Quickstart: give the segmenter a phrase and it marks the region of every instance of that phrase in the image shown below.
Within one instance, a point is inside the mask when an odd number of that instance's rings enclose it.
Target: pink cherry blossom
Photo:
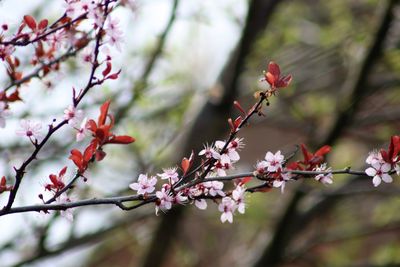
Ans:
[[[65,218],[70,222],[72,222],[74,218],[73,211],[74,210],[70,208],[65,210],[60,210],[60,215]],[[66,193],[62,193],[56,200],[56,203],[59,204],[63,204],[67,203],[72,202],[70,197],[68,197]]]
[[[43,135],[41,134],[42,124],[39,122],[33,122],[29,120],[21,120],[20,125],[22,129],[16,131],[16,134],[20,136],[26,136],[32,139],[32,138],[37,140]]]
[[[374,186],[376,187],[380,184],[382,180],[386,183],[391,183],[393,180],[391,176],[387,173],[391,170],[391,165],[387,163],[379,164],[380,163],[375,163],[365,170],[365,173],[369,176],[373,177],[372,181]]]
[[[324,163],[314,168],[314,171],[319,172],[328,172],[324,174],[319,174],[315,176],[315,180],[316,180],[324,184],[332,184],[333,182],[332,177],[333,179],[333,174],[329,172],[329,171],[333,170],[329,167],[328,169],[326,163]]]
[[[371,151],[368,156],[366,160],[366,163],[370,165],[378,163],[383,165],[384,161],[380,152],[376,151]]]
[[[0,45],[0,59],[3,61],[15,51],[15,48],[13,46],[9,45]]]
[[[84,48],[81,55],[81,58],[84,62],[89,63],[93,63],[94,57],[94,47],[90,46],[88,46]]]
[[[78,125],[79,121],[82,119],[83,115],[83,111],[81,110],[77,110],[73,105],[69,105],[67,109],[64,110],[64,119],[67,120],[69,125],[74,126]]]
[[[210,146],[207,143],[205,146],[204,144],[204,149],[200,151],[198,155],[200,156],[204,156],[203,155],[208,159],[212,158],[217,159],[221,156],[215,151],[214,147]]]
[[[241,149],[244,145],[243,144],[242,139],[236,138],[234,140],[230,142],[226,149],[224,153],[220,154],[221,157],[225,155],[232,162],[237,162],[239,159],[240,161],[240,156],[238,152],[237,151]],[[216,141],[215,143],[215,147],[221,152],[224,147],[226,143],[226,141]]]
[[[210,182],[205,182],[203,183],[204,187],[208,190],[208,194],[212,196],[218,196],[216,195],[225,196],[225,194],[222,189],[223,189],[224,185],[224,183],[219,181],[208,181]]]
[[[232,198],[228,197],[224,197],[218,207],[218,209],[221,213],[222,212],[220,219],[222,223],[225,223],[227,221],[230,223],[234,222],[233,221],[233,214],[236,209],[236,204],[234,200]]]
[[[63,29],[58,31],[57,31],[52,34],[51,34],[46,37],[46,41],[49,46],[56,50],[61,49],[64,45],[65,47],[67,40],[68,42],[67,32]]]
[[[157,182],[157,181],[156,177],[150,176],[152,177],[148,178],[147,174],[140,174],[137,182],[130,184],[129,187],[133,190],[137,191],[137,193],[143,195],[147,193],[151,193],[155,190],[155,186]]]
[[[243,186],[238,185],[232,192],[232,197],[233,199],[236,203],[238,212],[242,214],[246,213],[245,212],[245,198],[246,188]]]
[[[174,201],[173,197],[169,195],[169,191],[168,193],[164,187],[161,190],[156,192],[156,197],[158,198],[159,202],[156,203],[156,213],[157,215],[160,208],[163,212],[164,211],[171,209],[173,201]]]
[[[123,38],[123,33],[120,29],[119,25],[119,19],[110,17],[109,15],[105,28],[106,34],[106,42],[110,44],[111,46],[115,46],[119,52],[120,50],[121,52],[121,45]]]
[[[179,174],[177,172],[177,168],[175,167],[176,168],[171,168],[163,169],[163,173],[157,174],[161,179],[167,179],[171,181],[171,183],[176,183],[179,179]]]
[[[174,197],[173,195],[173,203],[176,204],[184,204],[188,201],[188,197],[184,195],[183,196],[183,192],[181,192],[177,193]]]
[[[79,129],[77,129],[76,140],[78,142],[82,141],[89,133],[89,131],[87,123],[87,118],[84,118],[82,121]]]
[[[282,168],[282,164],[284,163],[284,157],[279,150],[274,154],[270,152],[267,152],[265,158],[267,169],[270,172],[275,172],[279,169]]]
[[[258,174],[264,174],[266,172],[268,165],[267,167],[267,162],[265,161],[260,161],[258,162],[257,162],[255,167],[257,175]]]
[[[273,187],[278,188],[280,187],[281,188],[281,192],[283,195],[285,187],[287,182],[292,178],[292,174],[289,172],[282,172],[279,178],[274,180],[273,183]]]
[[[93,20],[93,25],[96,27],[94,28],[100,27],[103,25],[104,21],[104,15],[102,9],[96,5],[89,5],[87,9],[88,14],[87,17],[92,20]]]
[[[196,199],[194,203],[197,208],[201,210],[205,210],[207,207],[207,203],[205,199]]]

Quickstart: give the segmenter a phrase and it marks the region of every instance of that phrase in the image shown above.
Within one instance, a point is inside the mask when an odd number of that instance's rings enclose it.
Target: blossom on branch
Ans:
[[[365,173],[369,176],[373,177],[372,181],[374,186],[376,187],[380,184],[382,180],[386,183],[391,183],[393,180],[391,176],[387,173],[391,170],[391,168],[390,164],[386,163],[381,164],[379,163],[373,163],[370,167],[365,170]]]
[[[272,176],[275,176],[275,178],[272,184],[273,187],[278,188],[280,187],[281,189],[281,193],[283,194],[287,182],[292,179],[292,174],[289,172],[282,172],[281,169],[277,169],[279,170]]]
[[[42,124],[39,122],[35,122],[28,120],[23,119],[20,122],[21,129],[16,131],[16,134],[20,136],[26,136],[32,140],[32,137],[34,140],[38,140],[42,135],[41,131],[42,127]]]
[[[133,190],[138,191],[136,192],[140,195],[143,195],[147,193],[151,193],[155,190],[155,186],[157,182],[157,178],[153,176],[152,176],[149,178],[146,173],[146,175],[144,174],[140,174],[138,178],[137,182],[130,184],[129,187]]]
[[[332,177],[333,179],[333,174],[329,171],[331,171],[331,167],[327,168],[327,164],[325,163],[318,166],[314,169],[314,171],[319,172],[328,172],[324,174],[319,174],[315,176],[315,179],[323,184],[332,184],[333,182]]]
[[[69,105],[67,109],[64,110],[64,119],[67,120],[69,125],[73,126],[77,126],[80,120],[82,119],[83,115],[83,111],[81,110],[77,110],[73,105]]]
[[[171,168],[163,169],[163,173],[157,174],[161,179],[166,179],[170,180],[172,184],[177,182],[179,179],[179,174],[177,172],[177,168],[175,167],[173,168]]]
[[[236,186],[235,190],[232,191],[232,197],[233,199],[236,203],[237,209],[239,213],[244,214],[245,212],[245,198],[246,188],[243,186],[240,185]]]
[[[235,202],[232,198],[228,197],[224,197],[218,207],[218,209],[221,213],[222,212],[220,219],[222,223],[225,223],[227,221],[230,223],[234,222],[233,221],[233,214],[237,207]]]
[[[174,201],[173,197],[169,195],[169,191],[168,193],[164,187],[161,190],[156,192],[156,196],[158,199],[156,203],[156,213],[157,215],[160,208],[163,212],[164,211],[171,209],[173,201]]]
[[[280,150],[274,154],[268,151],[266,154],[265,159],[265,166],[267,167],[267,171],[270,172],[275,172],[282,168],[282,164],[284,163],[284,156],[282,155]]]

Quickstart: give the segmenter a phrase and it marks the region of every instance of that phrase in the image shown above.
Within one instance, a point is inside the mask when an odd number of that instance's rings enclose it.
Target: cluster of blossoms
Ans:
[[[198,154],[201,163],[196,167],[193,166],[195,155],[193,151],[189,158],[183,158],[180,167],[167,168],[155,176],[141,173],[136,181],[128,186],[137,193],[125,199],[155,203],[156,214],[170,210],[175,205],[194,204],[198,209],[205,210],[208,206],[207,198],[217,204],[221,222],[233,222],[234,213],[244,214],[246,209],[246,193],[251,192],[266,192],[273,188],[280,188],[283,194],[287,182],[304,178],[313,178],[324,185],[333,184],[333,171],[325,162],[325,157],[331,150],[330,146],[323,146],[313,153],[309,151],[305,145],[301,144],[302,159],[290,162],[291,157],[287,158],[279,151],[273,153],[268,151],[262,161],[257,162],[253,173],[242,175],[228,175],[240,158],[239,152],[244,146],[243,139],[236,137],[237,133],[253,114],[262,115],[261,103],[277,93],[280,88],[287,87],[292,79],[290,75],[282,76],[278,65],[272,62],[268,65],[268,72],[264,73],[264,79],[271,88],[258,94],[259,101],[246,112],[236,100],[233,104],[242,114],[234,120],[228,120],[231,129],[229,137],[226,141],[217,141],[210,145],[206,145]],[[76,131],[76,141],[82,141],[90,135],[91,140],[83,150],[72,149],[69,158],[77,168],[74,178],[68,184],[64,181],[68,167],[62,168],[58,174],[50,174],[48,183],[44,185],[45,190],[54,194],[51,199],[44,201],[43,194],[39,195],[45,205],[55,202],[66,204],[74,201],[66,194],[80,176],[86,181],[88,168],[91,163],[102,161],[106,155],[102,147],[108,144],[129,144],[135,141],[134,137],[113,134],[114,118],[109,112],[110,101],[106,101],[100,108],[100,113],[97,120],[85,118],[83,111],[77,108],[78,104],[91,87],[102,84],[105,80],[118,78],[119,72],[111,73],[112,69],[111,57],[106,53],[106,57],[100,62],[98,58],[100,46],[108,43],[117,47],[122,34],[118,27],[118,20],[107,17],[107,6],[114,1],[88,1],[66,0],[67,8],[66,14],[70,22],[85,18],[92,19],[94,29],[102,29],[106,31],[100,34],[96,47],[85,56],[86,61],[93,64],[92,74],[96,72],[97,66],[105,65],[101,78],[92,75],[86,88],[82,89],[77,93],[73,88],[73,103],[64,110],[63,120],[57,125],[49,125],[49,130],[44,141],[40,141],[42,125],[37,122],[26,120],[21,121],[21,128],[16,134],[28,137],[35,147],[34,156],[38,152],[50,135],[61,126],[68,124]],[[371,166],[362,173],[373,177],[373,185],[378,186],[382,181],[389,183],[393,181],[391,176],[395,171],[400,175],[400,136],[392,136],[388,150],[374,151],[370,153],[366,161]],[[5,124],[4,118],[8,111],[8,102],[19,99],[18,90],[10,95],[0,94],[0,122],[0,126]],[[27,39],[37,38],[47,30],[47,21],[37,23],[31,16],[25,16],[24,21],[36,36]],[[18,179],[14,186],[9,186],[4,175],[0,182],[0,192],[11,191],[10,196],[19,185]],[[72,212],[69,207],[62,211],[62,215],[72,220]],[[251,187],[248,183],[253,179],[262,183]],[[23,176],[25,166],[17,170],[17,175]],[[117,205],[125,209],[121,201]],[[48,212],[47,206],[42,211]],[[164,182],[157,186],[159,180]],[[105,40],[100,42],[103,35]],[[233,182],[227,185],[227,181]],[[33,157],[27,160],[32,161]]]
[[[221,221],[223,222],[227,221],[231,223],[233,222],[233,215],[236,210],[243,214],[245,211],[245,197],[246,189],[242,182],[237,184],[234,190],[228,194],[223,191],[224,187],[224,183],[220,181],[207,181],[195,184],[196,185],[190,187],[174,188],[174,186],[179,180],[179,175],[176,168],[172,168],[170,169],[163,169],[164,172],[157,175],[163,180],[167,179],[169,181],[161,186],[160,190],[156,191],[154,195],[156,199],[155,204],[156,213],[157,215],[159,210],[166,211],[172,208],[173,204],[185,204],[194,203],[197,208],[204,210],[207,208],[206,198],[214,199],[216,202],[216,199],[221,198],[221,202],[218,207],[219,211],[221,211]],[[156,190],[157,178],[153,176],[149,176],[144,174],[140,174],[137,181],[129,185],[130,189],[137,191],[137,194],[143,195],[144,198],[150,197],[152,193]]]
[[[0,23],[0,61],[4,62],[11,84],[0,92],[0,127],[5,128],[5,118],[9,115],[10,103],[22,100],[20,96],[21,85],[28,83],[33,78],[38,78],[47,86],[52,86],[51,80],[44,80],[51,72],[57,72],[60,68],[60,63],[82,50],[82,58],[94,66],[107,65],[102,74],[103,79],[93,77],[97,85],[108,79],[117,79],[119,72],[111,73],[112,66],[111,61],[112,59],[109,48],[114,47],[120,51],[123,38],[123,33],[119,25],[119,20],[110,14],[117,5],[117,0],[65,0],[65,13],[51,25],[47,19],[37,20],[32,15],[25,15],[15,32],[11,33],[8,23]],[[34,51],[29,62],[35,68],[33,72],[27,73],[20,69],[20,61],[17,55],[16,48],[31,45]],[[80,27],[83,21],[87,21],[93,27]],[[23,128],[33,127],[24,123]],[[31,135],[30,138],[38,140],[37,136]],[[72,111],[70,106],[68,110]]]
[[[313,177],[318,181],[324,184],[333,184],[332,177],[331,168],[327,168],[326,163],[323,163],[325,155],[331,151],[330,146],[324,146],[322,147],[314,153],[309,152],[305,145],[301,143],[301,148],[303,156],[303,159],[295,162],[287,163],[280,151],[278,151],[274,154],[271,152],[267,152],[264,160],[257,163],[256,168],[255,175],[261,177],[267,177],[267,180],[272,187],[282,188],[280,189],[283,194],[286,183],[291,180],[298,179],[293,173],[295,171],[307,171],[324,172]]]
[[[374,151],[370,152],[366,160],[367,164],[372,165],[364,171],[369,176],[373,177],[372,183],[375,187],[381,184],[382,180],[386,183],[392,183],[393,179],[390,174],[392,170],[396,171],[397,175],[400,175],[400,136],[392,136],[390,144],[388,150]]]

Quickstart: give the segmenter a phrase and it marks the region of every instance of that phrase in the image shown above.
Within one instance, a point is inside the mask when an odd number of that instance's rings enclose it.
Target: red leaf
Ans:
[[[60,177],[64,176],[67,170],[67,166],[64,167],[64,168],[60,170],[59,174],[59,178]]]
[[[58,184],[58,180],[56,175],[52,174],[50,174],[49,177],[51,181],[53,184],[53,185],[57,186]]]
[[[272,61],[271,61],[268,66],[268,72],[272,75],[276,77],[279,77],[281,72],[280,69],[279,65]]]
[[[276,83],[276,87],[287,87],[290,83],[292,79],[292,75],[288,75],[284,77],[277,81],[279,82]]]
[[[242,118],[241,117],[237,117],[234,122],[235,129],[236,127],[237,129],[242,122]]]
[[[108,76],[107,79],[109,79],[113,80],[117,79],[121,71],[120,69],[119,71]]]
[[[234,105],[245,117],[246,113],[238,101],[234,101]]]
[[[87,123],[87,129],[88,129],[94,133],[95,133],[98,127],[97,126],[96,122],[94,120],[90,119]]]
[[[109,99],[108,101],[107,101],[101,106],[100,111],[100,115],[98,119],[98,125],[99,127],[105,124],[105,123],[107,116],[110,103]]]
[[[244,177],[240,179],[239,185],[243,185],[251,181],[253,177],[249,176],[245,177]]]
[[[85,161],[86,165],[90,160],[94,154],[97,148],[97,143],[94,139],[85,150],[84,152],[83,159]]]
[[[0,186],[5,186],[6,184],[6,179],[4,175],[1,179]]]
[[[18,101],[22,100],[19,95],[19,90],[17,89],[16,91],[11,94],[11,95],[7,97],[7,101],[12,102]]]
[[[24,18],[24,20],[28,27],[33,31],[35,31],[37,26],[35,19],[31,16],[29,15],[25,15]]]
[[[71,159],[78,168],[80,171],[82,168],[83,156],[81,152],[79,150],[75,149],[73,149],[72,151],[71,149],[71,154],[69,158],[70,159]]]
[[[45,29],[48,25],[48,20],[46,19],[42,19],[44,20],[41,20],[38,26],[38,29],[41,30]]]
[[[322,147],[319,150],[313,154],[316,156],[323,156],[331,151],[331,147],[327,145],[326,145]]]
[[[118,144],[129,144],[133,142],[135,142],[135,138],[129,136],[123,135],[121,136],[116,136],[112,139],[111,139],[109,143]]]
[[[313,155],[309,152],[304,144],[301,144],[301,148],[303,155],[305,163],[308,163],[310,160],[312,156]]]
[[[110,61],[107,61],[106,66],[107,67],[103,70],[102,74],[104,77],[108,75],[110,72],[112,68],[112,65]]]
[[[189,169],[190,165],[190,161],[185,157],[182,159],[181,166],[183,171],[183,175],[185,175]]]

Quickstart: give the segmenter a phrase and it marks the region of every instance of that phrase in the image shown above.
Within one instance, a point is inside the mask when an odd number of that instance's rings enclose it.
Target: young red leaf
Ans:
[[[119,71],[108,76],[107,75],[107,79],[109,79],[114,80],[118,78],[121,71],[120,69]]]
[[[190,161],[185,157],[182,159],[181,166],[183,171],[183,175],[185,175],[189,169],[190,165]]]
[[[112,65],[110,61],[107,61],[106,66],[107,67],[103,70],[102,74],[104,77],[108,75],[110,72],[112,68]]]
[[[37,26],[35,19],[31,16],[29,15],[25,15],[24,17],[24,21],[29,28],[33,31],[35,31]]]
[[[313,154],[316,156],[323,156],[331,151],[331,147],[327,145],[326,145],[322,147]]]
[[[65,167],[61,169],[59,173],[59,177],[60,177],[64,176],[67,170],[67,166],[65,166]]]
[[[306,146],[303,144],[301,144],[301,149],[303,154],[304,160],[304,162],[308,163],[310,160],[312,156],[312,154],[308,151]]]
[[[105,124],[105,123],[107,116],[110,103],[109,99],[108,101],[107,101],[101,106],[100,111],[100,115],[98,119],[98,127],[99,127]]]
[[[246,112],[245,111],[242,107],[239,102],[235,100],[234,102],[234,106],[245,116],[246,116]]]
[[[242,117],[237,117],[234,122],[234,125],[236,129],[237,129],[242,122]]]
[[[135,142],[135,138],[129,136],[123,135],[121,136],[115,136],[115,137],[111,139],[109,143],[118,144],[129,144],[133,142]]]
[[[249,176],[245,177],[244,177],[240,179],[239,185],[241,185],[241,186],[251,181],[253,177]]]
[[[45,29],[48,25],[48,20],[46,19],[44,19],[40,21],[38,27],[39,30],[41,30]]]

